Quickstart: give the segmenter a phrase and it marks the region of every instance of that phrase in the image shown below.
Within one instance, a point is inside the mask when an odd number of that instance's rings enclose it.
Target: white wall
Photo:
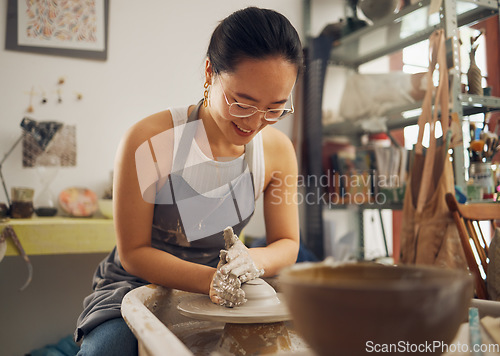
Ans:
[[[129,126],[146,116],[171,106],[183,106],[197,102],[203,95],[203,71],[204,57],[211,33],[220,20],[235,10],[250,5],[273,8],[281,12],[302,32],[302,4],[300,0],[244,1],[173,1],[151,0],[141,2],[129,0],[110,1],[108,60],[104,61],[86,60],[2,50],[5,37],[7,0],[0,0],[0,61],[0,105],[2,112],[0,119],[0,154],[5,153],[21,133],[19,123],[26,114],[37,120],[54,120],[77,126],[77,167],[62,169],[52,186],[55,193],[69,186],[84,186],[94,190],[100,197],[109,182],[116,148],[122,135]],[[22,150],[20,144],[4,164],[3,172],[10,192],[11,185],[41,188],[34,169],[22,168]],[[65,77],[65,83],[62,87],[63,104],[57,104],[56,83],[60,77]],[[28,92],[33,88],[40,94],[33,97],[34,112],[30,115],[26,112],[29,102]],[[45,88],[49,101],[44,105],[40,104],[41,88]],[[291,128],[289,121],[279,127],[289,134]],[[83,94],[81,102],[76,100],[76,91]],[[5,201],[3,190],[0,194],[0,201]]]
[[[4,50],[7,0],[0,0],[0,150],[1,158],[21,133],[19,124],[29,104],[29,92],[33,86],[36,92],[45,87],[49,101],[46,105],[39,105],[40,96],[33,98],[34,113],[29,115],[36,120],[54,120],[77,126],[77,167],[62,169],[53,185],[55,193],[68,186],[87,186],[101,195],[108,183],[116,148],[121,136],[128,127],[145,116],[171,106],[182,106],[194,103],[203,96],[203,63],[208,40],[218,21],[237,9],[250,5],[272,8],[285,14],[302,34],[302,2],[298,0],[229,0],[205,1],[201,0],[181,1],[150,0],[146,1],[110,0],[108,61],[95,61],[9,51]],[[17,290],[27,276],[20,257],[7,257],[0,265],[0,330],[0,354],[5,355],[19,355],[57,340],[72,331],[81,307],[81,301],[90,289],[90,278],[101,255],[83,255],[78,258],[74,256],[36,256],[34,281],[23,293]],[[22,149],[20,145],[4,164],[3,171],[9,190],[12,185],[39,188],[35,171],[21,166]],[[63,104],[57,104],[55,91],[59,77],[66,78],[62,90]],[[252,223],[256,236],[264,231],[261,210]],[[45,284],[57,270],[57,283]],[[280,126],[288,135],[291,129],[290,122]],[[84,94],[81,102],[75,99],[76,91]],[[0,201],[6,201],[1,190]],[[66,303],[60,303],[62,295]],[[77,262],[78,268],[71,268]]]

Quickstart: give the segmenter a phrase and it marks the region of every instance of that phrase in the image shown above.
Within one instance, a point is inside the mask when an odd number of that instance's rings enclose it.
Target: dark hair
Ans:
[[[286,17],[276,11],[254,7],[249,7],[235,12],[220,22],[212,34],[207,53],[213,69],[216,74],[223,72],[233,72],[241,59],[245,58],[262,59],[278,55],[297,66],[299,72],[303,67],[303,57],[302,48],[298,33]]]

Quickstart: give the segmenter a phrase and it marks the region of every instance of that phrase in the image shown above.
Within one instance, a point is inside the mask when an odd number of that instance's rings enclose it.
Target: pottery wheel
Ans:
[[[277,293],[264,281],[259,278],[249,282],[243,287],[245,291],[248,301],[241,306],[230,308],[214,304],[207,295],[200,295],[188,297],[181,301],[177,307],[181,314],[196,319],[229,323],[247,324],[260,323],[273,323],[292,319],[286,305],[282,293]]]
[[[277,296],[280,300],[280,304],[276,305],[259,308],[249,308],[239,307],[229,308],[212,303],[207,295],[188,297],[181,301],[177,307],[180,313],[189,317],[202,320],[215,321],[230,323],[272,323],[291,319],[290,315],[281,294],[277,292]]]

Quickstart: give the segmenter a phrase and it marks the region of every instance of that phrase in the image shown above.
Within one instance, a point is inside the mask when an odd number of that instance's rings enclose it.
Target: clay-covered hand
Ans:
[[[229,227],[224,230],[224,235],[226,250],[221,250],[220,257],[221,260],[219,269],[222,274],[237,276],[241,283],[244,283],[264,275],[264,269],[258,269],[255,264],[250,255],[249,250],[234,233],[232,228]]]
[[[237,276],[230,274],[223,274],[218,268],[212,280],[210,287],[209,295],[212,302],[219,305],[227,307],[233,307],[238,306],[246,302],[245,295],[244,291],[241,288],[241,283]]]

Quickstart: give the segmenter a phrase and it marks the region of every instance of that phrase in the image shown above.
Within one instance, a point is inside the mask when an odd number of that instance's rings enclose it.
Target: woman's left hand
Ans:
[[[234,233],[232,228],[230,226],[224,230],[224,237],[226,246],[226,250],[221,250],[220,259],[221,259],[220,268],[221,273],[226,275],[231,274],[237,276],[242,283],[252,280],[261,276],[264,274],[264,270],[257,268],[249,252],[249,250]]]

